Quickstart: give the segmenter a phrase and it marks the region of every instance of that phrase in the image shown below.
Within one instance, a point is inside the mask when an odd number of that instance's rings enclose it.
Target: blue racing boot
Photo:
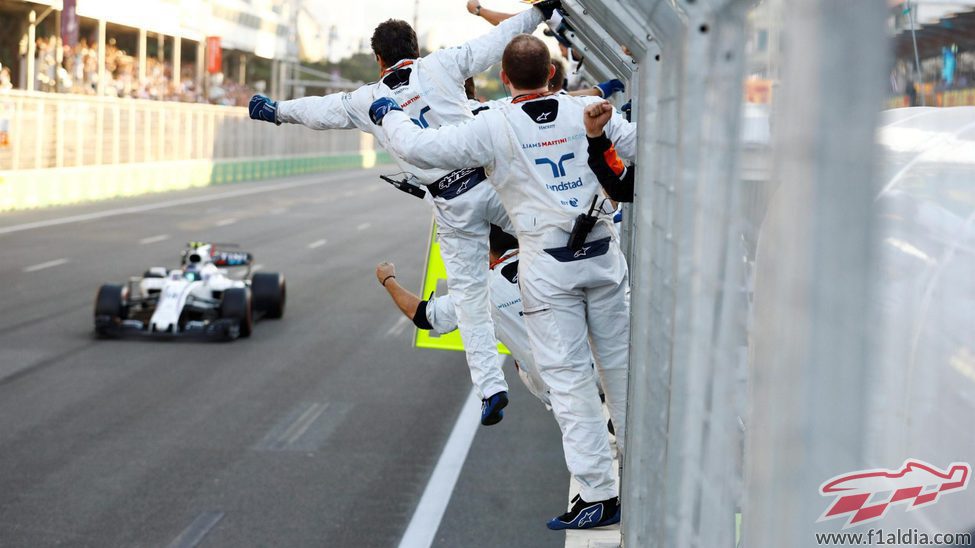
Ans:
[[[503,410],[508,404],[507,391],[502,391],[482,400],[481,425],[492,425],[496,424],[502,420],[504,415]]]
[[[618,497],[596,502],[586,502],[578,495],[573,498],[574,505],[568,512],[550,520],[547,524],[548,528],[552,530],[577,529],[587,529],[619,523],[621,514],[620,503]]]

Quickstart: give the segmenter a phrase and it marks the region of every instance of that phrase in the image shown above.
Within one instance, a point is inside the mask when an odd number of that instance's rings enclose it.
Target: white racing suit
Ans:
[[[563,434],[563,445],[568,469],[581,485],[581,497],[587,501],[605,500],[619,494],[613,475],[610,446],[596,386],[589,381],[590,340],[619,443],[624,440],[629,326],[627,267],[607,202],[583,248],[574,252],[566,247],[575,216],[587,212],[594,195],[599,203],[606,196],[587,164],[587,144],[583,122],[583,108],[599,98],[544,95],[487,110],[465,125],[423,131],[400,112],[391,112],[382,121],[393,151],[421,165],[448,168],[464,165],[484,165],[508,212],[520,242],[519,275],[526,322],[535,362],[549,389],[552,405]],[[635,156],[635,133],[617,111],[606,126],[606,132],[623,158]]]
[[[519,376],[529,391],[547,406],[551,407],[548,387],[542,379],[534,362],[523,317],[522,300],[517,281],[518,255],[510,251],[503,256],[503,260],[492,267],[489,276],[489,285],[492,308],[491,312],[495,325],[497,337],[510,351],[518,367]],[[418,313],[422,312],[427,322],[426,326],[416,324],[422,328],[429,328],[440,334],[448,333],[456,328],[456,313],[453,303],[452,294],[441,297],[432,297]]]
[[[407,115],[419,126],[436,128],[448,124],[460,124],[473,118],[463,87],[466,79],[482,72],[499,61],[506,45],[516,34],[532,32],[543,20],[538,10],[530,9],[507,20],[488,33],[461,46],[437,51],[419,59],[401,61],[383,72],[380,82],[365,85],[352,92],[280,102],[278,109],[278,121],[305,125],[313,129],[358,129],[375,135],[380,145],[389,151],[402,171],[412,173],[426,186],[432,195],[441,253],[447,272],[447,283],[458,310],[460,333],[464,344],[473,383],[483,399],[508,389],[500,364],[488,300],[487,277],[489,223],[510,227],[503,208],[493,188],[484,182],[485,172],[475,163],[450,170],[428,167],[423,168],[405,160],[389,147],[385,133],[371,122],[368,110],[375,99],[384,96],[396,97]]]

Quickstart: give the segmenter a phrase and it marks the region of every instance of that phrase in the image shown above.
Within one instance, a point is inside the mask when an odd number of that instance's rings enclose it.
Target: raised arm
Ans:
[[[427,59],[434,60],[440,64],[451,79],[460,82],[484,71],[500,61],[504,49],[513,37],[519,34],[530,33],[544,20],[540,9],[532,8],[505,20],[489,32],[460,46],[439,50],[429,55]]]
[[[368,131],[372,129],[364,113],[372,102],[374,85],[365,85],[353,91],[332,94],[325,96],[315,96],[286,101],[276,102],[262,95],[252,96],[249,106],[249,112],[252,119],[261,120],[278,124],[285,123],[300,124],[315,130],[360,128]]]
[[[492,25],[497,26],[502,22],[512,17],[517,14],[511,13],[506,13],[493,10],[483,7],[478,0],[468,0],[467,5],[468,12],[474,15],[482,18]]]
[[[402,313],[412,320],[416,315],[421,299],[416,295],[401,286],[396,280],[395,271],[395,267],[392,263],[386,262],[381,262],[376,269],[376,274],[377,280],[386,290]]]
[[[613,109],[611,116],[605,128],[605,132],[607,136],[614,145],[620,157],[628,161],[633,161],[637,154],[637,128],[636,124],[627,120],[620,112]]]
[[[401,286],[395,279],[395,266],[387,261],[378,265],[376,269],[377,280],[381,283],[403,314],[412,320],[419,329],[432,330],[440,334],[451,332],[457,328],[457,316],[455,306],[449,294],[443,297],[424,300]]]
[[[611,120],[615,112],[612,106],[605,101],[588,105],[583,115],[588,143],[588,164],[610,198],[618,202],[633,202],[634,174],[634,169],[626,167],[619,157],[613,141],[609,138],[604,130]]]
[[[410,120],[392,99],[382,98],[374,103],[370,112],[373,122],[381,126],[380,130],[386,133],[389,151],[418,167],[426,169],[438,168],[452,170],[456,169],[492,166],[494,161],[494,147],[492,143],[490,119],[498,111],[488,111],[461,125],[451,126],[444,126],[438,129],[422,129]]]
[[[634,174],[635,170],[633,166],[627,168],[619,158],[613,145],[604,132],[595,137],[587,135],[588,145],[588,164],[609,197],[616,202],[633,202],[634,180]]]
[[[276,120],[281,123],[300,124],[315,130],[334,129],[352,129],[356,126],[347,109],[350,93],[338,93],[325,96],[313,96],[279,102]]]

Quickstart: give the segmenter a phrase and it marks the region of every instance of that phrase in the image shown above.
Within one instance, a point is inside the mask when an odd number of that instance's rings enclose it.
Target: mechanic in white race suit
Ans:
[[[406,22],[390,20],[378,25],[372,37],[372,46],[381,70],[381,80],[361,87],[354,91],[319,97],[309,97],[277,103],[264,96],[252,97],[249,108],[251,118],[277,123],[296,123],[315,129],[358,129],[375,135],[382,146],[389,150],[402,171],[414,174],[432,194],[442,258],[447,271],[449,291],[453,294],[458,311],[459,326],[473,383],[483,401],[481,422],[487,426],[503,419],[503,409],[507,404],[507,385],[501,368],[487,294],[487,241],[490,223],[509,226],[504,210],[491,186],[483,183],[486,174],[479,165],[458,166],[449,170],[408,162],[389,148],[385,134],[370,121],[369,109],[375,98],[389,95],[397,97],[414,124],[420,127],[434,127],[465,122],[473,117],[464,91],[464,81],[497,63],[506,45],[516,34],[533,31],[555,8],[557,2],[547,0],[505,22],[488,33],[461,46],[437,51],[420,59],[415,32]]]
[[[518,286],[518,242],[515,237],[505,232],[498,226],[492,224],[490,238],[490,266],[489,283],[492,313],[498,338],[510,351],[521,379],[530,392],[550,409],[549,389],[540,376],[533,358],[523,317],[522,299]],[[377,280],[387,291],[398,307],[420,329],[429,330],[442,335],[455,330],[457,326],[457,317],[451,294],[424,300],[401,286],[396,280],[395,265],[384,261],[376,269]],[[599,381],[593,373],[591,382],[595,383]]]
[[[534,358],[544,381],[549,386],[552,405],[563,435],[563,446],[568,469],[582,487],[570,511],[547,523],[553,529],[597,527],[619,522],[618,487],[614,479],[612,456],[596,387],[589,380],[590,340],[618,441],[624,440],[629,331],[629,311],[627,267],[612,220],[612,207],[589,165],[583,111],[587,105],[603,100],[549,93],[546,85],[554,70],[546,44],[530,35],[519,35],[506,47],[502,60],[502,81],[511,88],[513,103],[483,112],[467,124],[425,130],[410,121],[391,98],[378,99],[372,107],[374,118],[382,124],[394,152],[424,167],[454,168],[473,165],[484,165],[515,227],[520,245],[519,277],[525,317]],[[604,131],[622,157],[630,160],[635,154],[635,131],[615,110]],[[575,247],[568,244],[578,217],[591,210],[594,227]]]

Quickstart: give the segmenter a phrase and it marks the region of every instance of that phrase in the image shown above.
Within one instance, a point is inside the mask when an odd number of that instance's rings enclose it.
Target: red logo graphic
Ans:
[[[817,522],[848,516],[844,529],[883,518],[890,506],[897,504],[909,504],[907,511],[935,504],[942,493],[967,489],[972,466],[967,463],[952,463],[945,472],[921,460],[908,459],[898,471],[882,469],[866,470],[840,475],[826,481],[820,487],[820,495],[836,498]]]

